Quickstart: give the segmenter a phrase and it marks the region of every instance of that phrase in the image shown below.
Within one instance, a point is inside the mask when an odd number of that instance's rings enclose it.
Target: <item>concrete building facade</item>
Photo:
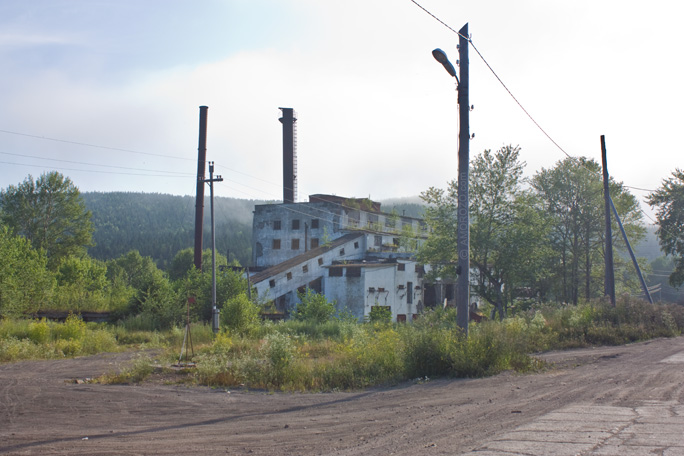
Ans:
[[[423,278],[424,268],[415,261],[415,253],[428,234],[425,223],[420,219],[381,212],[379,203],[364,199],[343,198],[332,195],[312,195],[308,203],[267,204],[255,206],[253,225],[253,256],[256,272],[250,278],[260,298],[273,301],[276,310],[284,315],[289,314],[299,301],[298,293],[310,288],[335,301],[339,309],[349,311],[360,320],[367,317],[375,305],[391,310],[393,322],[414,319],[424,306]]]

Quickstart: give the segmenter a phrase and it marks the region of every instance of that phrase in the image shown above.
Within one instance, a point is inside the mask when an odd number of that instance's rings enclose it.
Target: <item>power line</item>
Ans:
[[[3,133],[51,141],[65,143],[108,150],[125,152],[137,154],[182,160],[194,161],[194,159],[169,155],[152,153],[133,150],[129,149],[112,147],[93,144],[69,140],[48,137],[0,129],[0,133]]]

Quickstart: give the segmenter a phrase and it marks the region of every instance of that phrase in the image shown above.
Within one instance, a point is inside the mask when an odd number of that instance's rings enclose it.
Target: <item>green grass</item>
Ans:
[[[526,372],[539,369],[543,365],[532,354],[541,351],[593,345],[620,344],[657,337],[679,336],[684,326],[684,307],[671,305],[650,305],[643,302],[623,299],[615,308],[601,303],[589,303],[576,306],[546,306],[499,321],[487,321],[470,325],[469,337],[465,338],[457,325],[454,311],[428,311],[418,320],[409,324],[392,324],[384,322],[357,323],[342,319],[318,323],[299,321],[260,324],[246,332],[224,330],[215,336],[209,325],[193,324],[191,330],[196,368],[189,376],[199,385],[287,391],[322,391],[358,389],[380,385],[390,385],[409,380],[437,377],[477,377],[491,375],[507,370]],[[33,320],[4,320],[0,322],[0,361],[74,356],[130,348],[164,348],[163,362],[170,364],[177,360],[185,335],[185,328],[176,328],[162,332],[141,330],[142,326],[130,319],[118,325],[86,324],[73,315],[64,323]],[[140,381],[151,374],[151,361],[141,357],[129,368],[101,381],[125,383]]]

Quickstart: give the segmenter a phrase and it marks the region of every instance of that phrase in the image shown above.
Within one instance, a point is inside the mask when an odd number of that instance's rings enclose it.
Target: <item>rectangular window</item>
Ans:
[[[341,256],[345,255],[345,249],[343,248],[344,249],[340,249],[339,254]]]
[[[343,268],[330,268],[329,271],[329,277],[342,277],[343,273]]]
[[[281,222],[280,220],[276,220],[274,221],[273,222],[273,229],[276,230],[281,230]]]
[[[380,235],[375,235],[374,238],[374,246],[379,247],[382,245],[382,236]]]
[[[407,304],[412,304],[413,302],[413,283],[411,282],[407,282]]]
[[[293,279],[291,278],[293,277],[291,272],[287,272],[286,276],[288,281]]]
[[[275,281],[276,280],[272,279],[270,280],[269,281],[269,285],[271,288],[275,287]]]
[[[291,249],[294,250],[299,250],[300,246],[300,239],[292,239],[291,242]]]
[[[398,271],[405,271],[405,264],[403,263],[398,263],[397,266]]]
[[[323,258],[318,258],[318,264],[319,266],[323,265]]]
[[[299,230],[300,228],[300,220],[298,219],[293,219],[292,222],[292,230]]]
[[[396,219],[392,217],[386,217],[385,222],[385,226],[387,227],[394,228],[396,225]]]
[[[319,239],[317,238],[312,238],[311,241],[311,249],[319,247]]]
[[[354,243],[354,248],[357,249],[359,248],[359,243],[357,242]]]
[[[275,250],[279,250],[281,247],[281,240],[279,239],[273,239],[272,248]]]
[[[303,265],[302,270],[303,273],[308,273],[308,265]]]
[[[314,229],[318,229],[319,227],[319,219],[312,219],[311,222],[311,228]]]
[[[361,268],[359,267],[347,267],[346,270],[346,276],[349,277],[360,277],[361,275]]]

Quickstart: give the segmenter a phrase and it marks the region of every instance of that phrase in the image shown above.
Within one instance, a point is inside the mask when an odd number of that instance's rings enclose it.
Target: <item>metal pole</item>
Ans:
[[[459,73],[458,96],[460,125],[459,134],[458,164],[457,213],[457,246],[459,275],[457,285],[457,323],[467,337],[468,334],[469,312],[470,271],[469,250],[469,144],[470,140],[469,123],[469,114],[470,110],[469,93],[468,24],[466,23],[459,31]]]
[[[212,259],[212,328],[214,333],[218,333],[219,329],[219,310],[217,309],[216,296],[216,270],[215,247],[215,230],[214,207],[213,173],[214,167],[214,163],[210,161],[209,166],[210,180],[209,178],[210,194],[211,229]]]
[[[609,185],[609,177],[607,169],[607,158],[605,142],[605,136],[601,135],[602,164],[603,168],[603,183],[605,207],[605,253],[604,296],[609,296],[612,307],[616,305],[614,272],[612,239],[610,198]]]

